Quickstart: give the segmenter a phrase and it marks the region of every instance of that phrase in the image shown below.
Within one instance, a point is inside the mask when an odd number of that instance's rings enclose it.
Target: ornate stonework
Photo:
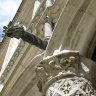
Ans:
[[[72,77],[70,78],[71,77],[63,79],[57,81],[51,85],[49,87],[46,93],[46,96],[96,96],[96,91],[92,88],[92,84],[90,82],[85,79],[81,77]]]
[[[21,41],[13,56],[12,57],[5,70],[0,78],[0,83],[3,84],[9,73],[13,67],[13,66],[17,59],[20,54],[23,54],[21,52],[23,51],[21,51],[23,47],[24,49],[25,43],[24,41]]]
[[[33,18],[31,18],[33,7],[30,7],[30,2],[33,6],[32,2],[35,1],[36,0],[22,0],[26,2],[23,6],[26,11],[22,10],[22,12],[20,12],[20,16],[17,15],[15,18],[17,18],[14,22],[21,20],[22,24],[25,22],[28,31],[30,30],[34,34],[40,37],[40,38],[44,38],[44,26],[46,22],[50,24],[52,28],[52,36],[49,42],[48,46],[44,55],[45,56],[38,66],[38,61],[37,59],[32,62],[31,62],[31,58],[27,58],[27,56],[34,58],[35,55],[36,57],[36,49],[35,52],[33,47],[32,50],[29,50],[27,55],[24,53],[27,53],[26,50],[28,47],[22,40],[21,42],[5,70],[0,79],[1,83],[5,84],[4,88],[2,92],[3,96],[35,96],[41,96],[45,95],[48,96],[95,96],[96,94],[96,70],[95,72],[96,67],[96,63],[90,62],[88,61],[91,61],[91,56],[89,56],[90,58],[86,60],[87,54],[89,51],[89,47],[92,44],[96,30],[95,26],[96,24],[96,9],[96,0],[53,0],[52,4],[54,5],[51,6],[46,8],[46,0],[40,0],[41,1],[37,11]],[[87,62],[85,62],[81,59],[81,55],[82,55],[84,59]],[[25,68],[25,67],[27,63],[31,66]],[[33,81],[32,76],[37,79]],[[93,50],[94,51],[92,46],[92,51],[90,54],[92,55]],[[66,52],[61,50],[66,50],[70,50]],[[77,50],[80,52],[74,51],[70,51],[73,50]],[[36,70],[36,75],[35,72],[35,67],[37,67]],[[28,12],[27,8],[31,9]],[[15,70],[13,75],[12,73],[14,69]],[[40,51],[39,49],[37,53],[41,52]],[[21,61],[22,57],[24,57],[23,60],[22,59]],[[43,95],[38,95],[39,93]],[[93,45],[95,46],[95,42]],[[22,71],[20,70],[25,69]],[[23,56],[26,55],[26,57]],[[47,0],[50,1],[52,0]],[[30,16],[28,15],[31,14]],[[19,64],[17,63],[20,62]],[[37,66],[34,65],[36,64]]]
[[[38,66],[36,70],[37,74],[38,83],[37,85],[39,89],[40,92],[43,92],[43,94],[47,94],[46,96],[95,96],[96,94],[95,89],[91,86],[93,86],[87,79],[83,79],[86,78],[85,73],[83,74],[81,71],[81,69],[84,69],[81,67],[81,63],[79,53],[74,51],[75,52],[70,51],[68,52],[62,52],[51,57],[44,58],[44,59]],[[69,89],[67,90],[66,88],[68,87]],[[62,85],[61,83],[62,81]],[[57,86],[59,87],[56,87]],[[47,93],[46,92],[47,90]]]
[[[38,85],[38,86],[41,92],[42,91],[43,91],[44,88],[45,91],[45,87],[43,88],[43,87],[45,84],[47,80],[47,83],[52,82],[55,80],[59,79],[68,75],[69,76],[79,75],[79,62],[80,64],[79,56],[78,52],[69,52],[64,54],[62,53],[49,58],[43,60],[38,66],[36,70],[38,79],[39,80]]]

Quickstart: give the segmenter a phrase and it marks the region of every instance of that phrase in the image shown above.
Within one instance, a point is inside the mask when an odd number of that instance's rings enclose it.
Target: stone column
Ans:
[[[50,37],[52,33],[52,23],[50,17],[47,16],[45,20],[44,29],[44,36],[46,40],[47,38],[47,41]],[[52,0],[46,0],[46,8],[52,6]]]
[[[50,40],[49,39],[52,33],[52,23],[50,18],[48,17],[47,16],[45,21],[44,28],[44,36],[46,40]]]

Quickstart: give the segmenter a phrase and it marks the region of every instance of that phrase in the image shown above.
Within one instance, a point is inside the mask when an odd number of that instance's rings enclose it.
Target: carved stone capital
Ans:
[[[48,86],[52,84],[54,82],[60,79],[68,77],[73,77],[77,75],[78,77],[79,75],[79,67],[80,63],[79,54],[78,52],[74,52],[70,51],[71,52],[62,52],[53,56],[52,56],[48,58],[44,58],[43,61],[42,60],[38,66],[37,66],[36,70],[38,82],[38,85],[39,91],[46,93],[44,92],[47,90]]]
[[[64,95],[69,96],[78,96],[75,94],[80,94],[80,96],[86,96],[83,94],[90,94],[87,96],[92,96],[94,95],[91,94],[95,94],[96,96],[96,87],[95,80],[96,80],[95,76],[96,72],[95,73],[96,64],[92,61],[89,59],[84,58],[84,57],[82,58],[79,54],[79,52],[75,51],[62,51],[58,54],[54,55],[44,58],[43,61],[42,60],[38,66],[37,65],[36,71],[38,82],[37,86],[38,86],[40,92],[43,92],[44,96],[46,93],[46,96],[55,96],[55,95],[50,95],[48,94],[52,94],[48,91],[50,91],[50,87],[54,92],[57,94],[58,93],[60,95],[56,95],[56,96],[62,96]],[[54,90],[52,89],[60,80],[65,82],[61,83],[64,85],[65,84],[64,90],[62,92],[64,93],[62,93],[63,95],[61,95],[59,93],[61,93],[59,89],[58,90],[56,89],[56,87]],[[68,91],[66,94],[65,90],[67,86],[66,84],[68,83],[71,86],[69,87],[73,90],[67,90]],[[74,94],[76,95],[73,95],[69,92],[74,91]],[[74,85],[71,85],[69,83],[71,82]],[[91,90],[87,92],[87,89],[89,89]],[[54,91],[57,91],[55,90],[59,91],[57,93]],[[83,87],[85,88],[84,90],[82,89]],[[60,85],[59,83],[58,87]],[[75,87],[78,86],[80,87]],[[84,91],[79,91],[82,90]],[[70,94],[72,95],[69,95]]]

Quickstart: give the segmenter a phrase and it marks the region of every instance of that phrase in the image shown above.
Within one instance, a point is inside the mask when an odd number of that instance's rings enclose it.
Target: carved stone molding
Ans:
[[[65,7],[68,1],[69,0],[55,0],[54,4],[53,5],[53,6],[47,8],[47,16],[48,16],[50,17],[54,20],[52,21],[56,23],[56,21],[59,17],[63,7]]]
[[[45,9],[45,1],[47,0],[43,0],[42,2],[41,0],[41,4],[35,15],[33,19],[32,18],[28,25],[28,27],[27,25],[28,29],[32,28],[30,27],[35,28],[36,25],[40,18],[42,14]],[[34,29],[33,28],[33,30],[34,30]]]
[[[1,76],[0,79],[0,83],[3,84],[6,78],[10,72],[13,67],[14,64],[18,58],[19,55],[23,53],[20,53],[23,51],[21,51],[23,47],[24,49],[25,43],[24,41],[21,41],[15,52],[12,57],[5,70]]]

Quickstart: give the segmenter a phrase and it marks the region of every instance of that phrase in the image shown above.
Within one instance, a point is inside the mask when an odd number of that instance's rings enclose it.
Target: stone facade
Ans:
[[[95,63],[92,58],[93,55],[95,51],[96,29],[95,27],[96,23],[96,0],[23,0],[14,18],[13,19],[13,24],[18,23],[23,24],[27,28],[26,30],[41,38],[42,39],[48,39],[49,42],[47,47],[45,51],[41,50],[34,46],[30,45],[27,43],[21,40],[19,45],[18,46],[1,77],[0,78],[0,83],[5,87],[3,87],[1,92],[2,96],[44,96],[95,96],[96,94],[96,90],[95,92],[96,86],[96,70],[95,72],[96,67]]]
[[[8,47],[9,43],[9,38],[7,37],[5,38],[4,38],[0,44],[0,70],[1,70],[4,60]]]

